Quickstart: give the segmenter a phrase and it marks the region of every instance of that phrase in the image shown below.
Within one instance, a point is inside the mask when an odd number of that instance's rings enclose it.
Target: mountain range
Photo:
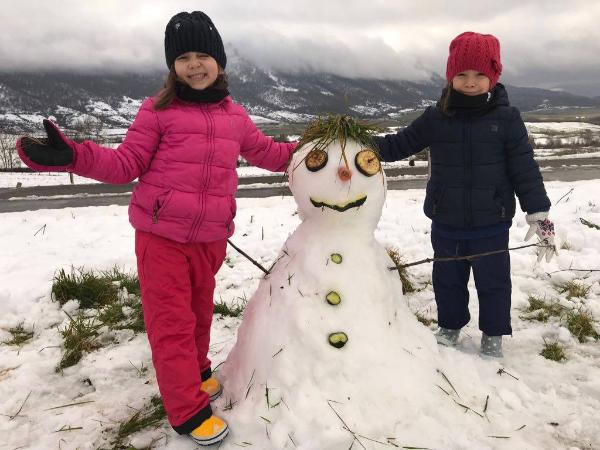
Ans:
[[[317,115],[326,113],[347,114],[362,118],[379,119],[394,119],[408,112],[424,108],[438,99],[446,80],[433,73],[430,79],[420,82],[374,79],[350,78],[324,73],[287,73],[261,68],[235,56],[227,66],[231,93],[234,99],[245,106],[250,114],[278,122],[306,122]],[[0,73],[0,132],[15,133],[38,130],[42,117],[53,117],[62,127],[71,127],[91,116],[100,120],[106,128],[125,129],[130,124],[143,99],[156,93],[163,84],[165,73],[86,73],[60,72],[42,73],[36,72]],[[507,86],[511,103],[523,111],[546,109],[600,106],[600,97],[591,98],[558,91],[527,87]]]

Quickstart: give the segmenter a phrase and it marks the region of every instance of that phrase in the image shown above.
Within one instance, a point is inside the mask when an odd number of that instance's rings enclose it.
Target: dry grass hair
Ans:
[[[334,115],[330,114],[324,117],[320,117],[316,119],[309,124],[300,138],[295,151],[299,150],[311,142],[312,150],[325,150],[332,142],[337,141],[341,144],[342,156],[347,167],[350,167],[345,152],[345,147],[348,140],[353,141],[367,148],[374,150],[378,157],[381,159],[376,145],[373,138],[375,134],[383,130],[375,124],[360,121],[346,115]]]

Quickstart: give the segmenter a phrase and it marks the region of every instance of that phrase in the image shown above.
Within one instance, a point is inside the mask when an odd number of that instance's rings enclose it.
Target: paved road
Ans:
[[[0,213],[42,209],[58,209],[68,207],[72,207],[116,205],[128,205],[133,184],[121,185],[95,184],[80,185],[43,186],[39,187],[15,189],[0,189]],[[555,160],[543,160],[539,161],[545,181],[570,181],[594,179],[600,179],[600,157],[592,158],[565,159]],[[272,186],[251,187],[247,185],[282,183],[286,180],[280,176],[254,176],[241,178],[236,198],[280,196],[291,195],[288,186]],[[427,167],[405,167],[385,169],[388,177],[388,188],[392,190],[423,188],[426,183]],[[408,175],[412,177],[404,180],[400,177]],[[40,200],[39,196],[48,197]]]

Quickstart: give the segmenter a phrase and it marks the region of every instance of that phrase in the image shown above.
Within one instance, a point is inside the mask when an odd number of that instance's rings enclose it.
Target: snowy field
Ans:
[[[477,353],[480,333],[473,318],[456,349],[439,348],[441,361],[454,367],[450,379],[460,398],[450,396],[432,384],[430,395],[437,395],[449,422],[464,420],[464,425],[439,448],[429,444],[436,441],[436,424],[415,413],[420,434],[407,436],[389,423],[391,446],[363,440],[364,448],[525,449],[600,449],[600,346],[598,341],[579,342],[556,317],[544,322],[526,320],[530,294],[575,310],[584,309],[600,319],[600,230],[581,225],[580,217],[600,225],[600,181],[594,180],[571,183],[552,182],[546,184],[553,206],[551,215],[564,248],[550,264],[538,264],[531,248],[512,252],[513,291],[513,336],[505,339],[504,361],[482,360]],[[85,356],[80,363],[59,374],[54,369],[61,356],[61,337],[58,330],[68,323],[66,313],[76,312],[77,302],[68,302],[63,309],[50,298],[51,281],[57,269],[74,267],[103,270],[118,266],[126,271],[134,270],[133,231],[127,221],[127,207],[113,206],[44,210],[2,214],[0,225],[0,343],[11,337],[7,330],[23,323],[25,329],[34,329],[34,338],[20,347],[0,344],[0,449],[103,449],[117,427],[158,393],[145,334],[119,333],[104,347]],[[238,199],[237,230],[231,240],[267,268],[274,261],[287,237],[299,223],[293,198]],[[385,247],[397,247],[406,263],[431,256],[429,221],[422,213],[423,190],[388,191],[386,205],[375,236]],[[262,273],[243,257],[229,247],[226,260],[218,274],[215,297],[232,305],[241,304],[255,292]],[[409,268],[409,277],[420,291],[404,296],[411,310],[427,318],[436,318],[429,263]],[[210,356],[215,366],[224,360],[234,343],[240,319],[214,316]],[[137,448],[194,449],[194,444],[164,426],[136,433],[131,444]],[[220,449],[271,449],[265,428],[253,435],[236,434],[236,422],[229,422],[232,432]],[[584,298],[569,298],[557,291],[557,285],[573,279],[590,288]],[[563,344],[567,359],[558,363],[539,356],[545,341]],[[511,247],[520,245],[528,227],[519,212],[511,230]],[[367,388],[379,379],[369,379],[370,367],[356,377]],[[471,280],[471,315],[476,318],[478,311],[475,288]],[[396,388],[410,390],[421,383],[416,378]],[[403,404],[396,407],[418,411],[419,405]],[[459,406],[456,401],[467,403],[478,415]],[[450,391],[449,384],[440,378],[439,385]],[[575,272],[566,269],[593,269],[597,271]],[[397,373],[376,374],[394,379]],[[351,435],[343,449],[351,447]]]

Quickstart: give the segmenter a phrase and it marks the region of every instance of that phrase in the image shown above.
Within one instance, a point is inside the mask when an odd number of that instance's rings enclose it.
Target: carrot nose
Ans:
[[[338,177],[343,181],[348,181],[351,179],[352,175],[352,171],[348,168],[344,166],[338,169]]]

